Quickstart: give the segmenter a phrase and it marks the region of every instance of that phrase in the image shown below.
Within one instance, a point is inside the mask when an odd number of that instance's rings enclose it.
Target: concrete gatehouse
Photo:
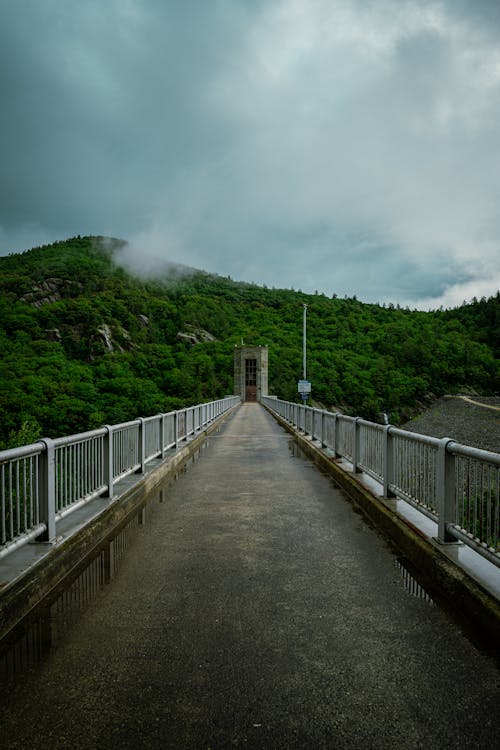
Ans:
[[[262,396],[268,395],[268,346],[243,346],[235,346],[234,355],[234,395],[240,395],[243,401],[260,401]]]

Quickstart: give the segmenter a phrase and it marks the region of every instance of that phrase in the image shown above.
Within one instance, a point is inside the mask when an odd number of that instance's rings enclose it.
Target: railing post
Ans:
[[[166,433],[167,429],[166,424],[167,415],[163,413],[160,416],[160,442],[161,458],[164,459],[166,454],[165,443],[166,445]]]
[[[322,449],[327,447],[325,439],[325,432],[326,414],[324,410],[322,410],[321,413],[321,447]]]
[[[455,456],[447,451],[448,446],[453,440],[449,438],[441,438],[438,449],[436,477],[436,502],[438,514],[438,541],[442,543],[456,543],[456,539],[448,532],[447,526],[454,521],[455,491]]]
[[[142,417],[138,418],[139,423],[138,446],[138,451],[139,467],[136,473],[145,474],[145,419]]]
[[[352,457],[353,473],[360,473],[361,469],[358,467],[360,460],[361,455],[360,446],[360,426],[359,424],[360,418],[356,417],[353,422],[353,436],[352,453]]]
[[[37,541],[44,542],[52,542],[56,536],[55,518],[56,466],[54,441],[48,438],[39,441],[45,444],[45,450],[40,454],[39,461],[38,489],[40,522],[45,524],[46,528],[44,532],[37,537]]]
[[[177,409],[174,413],[174,438],[175,450],[179,449],[178,448],[178,412]]]
[[[390,490],[390,486],[394,483],[394,440],[391,434],[392,425],[385,425],[383,429],[383,497],[387,499],[394,496],[394,493]]]
[[[108,487],[106,497],[111,499],[113,496],[114,481],[113,466],[113,426],[109,425],[105,425],[106,432],[104,439],[104,453],[103,457],[104,465],[104,480]]]
[[[338,414],[336,411],[333,415],[333,442],[332,449],[334,453],[335,457],[339,457],[338,444]]]

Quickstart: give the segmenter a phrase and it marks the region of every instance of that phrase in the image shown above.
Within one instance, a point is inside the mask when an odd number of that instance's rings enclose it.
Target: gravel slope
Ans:
[[[500,453],[500,397],[474,397],[475,403],[456,397],[445,396],[437,401],[435,405],[418,417],[403,425],[403,429],[422,434],[437,437],[449,437],[463,444],[495,452]],[[498,410],[484,407],[489,406],[496,406]]]

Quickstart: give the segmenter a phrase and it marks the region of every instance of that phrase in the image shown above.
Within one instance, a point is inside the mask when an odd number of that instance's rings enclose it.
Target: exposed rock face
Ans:
[[[115,349],[112,339],[112,335],[110,325],[104,324],[98,328],[97,332],[101,340],[105,347],[109,352],[113,352]]]
[[[97,336],[93,339],[100,342],[109,353],[116,351],[123,352],[134,349],[135,347],[128,332],[122,326],[117,326],[113,328],[107,324],[102,324],[97,330]]]
[[[189,325],[184,326],[186,331],[178,332],[176,336],[178,340],[184,341],[193,345],[205,342],[213,342],[217,340],[215,336],[203,329]]]
[[[140,314],[138,316],[139,324],[141,328],[145,328],[149,327],[149,319],[146,315]]]
[[[55,329],[46,329],[45,332],[47,336],[48,341],[60,343],[62,341],[62,337],[59,329],[57,328],[53,328]]]
[[[65,297],[70,296],[75,287],[79,290],[84,287],[78,282],[54,277],[48,278],[33,286],[32,291],[24,295],[19,299],[36,307],[40,307],[45,304],[53,303]]]

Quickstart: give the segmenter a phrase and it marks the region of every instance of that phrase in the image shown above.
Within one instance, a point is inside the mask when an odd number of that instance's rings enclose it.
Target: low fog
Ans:
[[[79,234],[107,235],[128,240],[127,262],[134,270],[154,275],[170,263],[180,263],[249,282],[356,297],[366,301],[398,303],[421,308],[456,305],[475,296],[492,295],[500,288],[500,130],[500,7],[497,2],[369,0],[272,0],[238,3],[227,2],[163,3],[154,0],[25,3],[3,1],[0,30],[1,94],[0,254]]]

